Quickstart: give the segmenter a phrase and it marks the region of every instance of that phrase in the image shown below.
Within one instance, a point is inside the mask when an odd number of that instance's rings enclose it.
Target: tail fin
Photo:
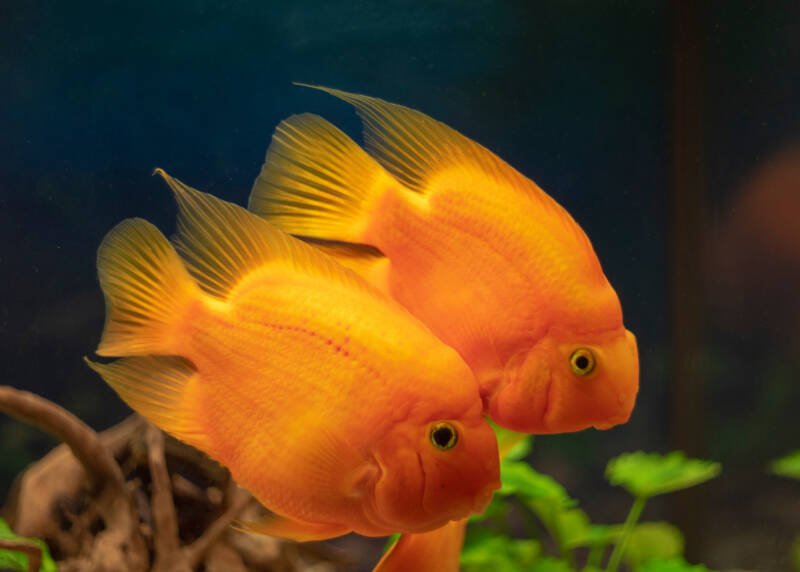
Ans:
[[[197,421],[196,409],[192,397],[193,382],[196,373],[186,361],[179,357],[157,356],[121,358],[110,364],[103,364],[84,359],[88,366],[99,374],[119,395],[129,406],[160,428],[177,438],[194,446],[207,451],[206,439]]]
[[[277,127],[260,173],[254,184],[249,201],[249,210],[266,218],[286,232],[305,237],[351,242],[363,242],[365,233],[370,223],[375,202],[390,186],[398,184],[380,165],[344,133],[321,117],[311,114],[291,116]]]
[[[98,250],[97,260],[99,280],[106,299],[106,323],[97,353],[104,356],[126,356],[152,354],[179,354],[177,327],[182,323],[182,317],[200,292],[173,248],[160,231],[143,219],[127,219],[109,232]]]

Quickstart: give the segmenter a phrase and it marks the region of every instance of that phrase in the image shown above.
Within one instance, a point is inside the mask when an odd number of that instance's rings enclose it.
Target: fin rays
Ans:
[[[372,204],[386,189],[391,180],[382,167],[340,130],[322,118],[312,114],[300,114],[286,119],[277,127],[260,173],[253,186],[249,203],[249,210],[266,218],[291,234],[350,242],[361,242],[371,217]]]
[[[301,273],[321,275],[347,285],[352,288],[378,295],[376,291],[354,273],[336,263],[333,259],[309,245],[286,234],[265,220],[238,206],[193,189],[158,168],[157,172],[174,191],[179,207],[177,245],[190,271],[205,291],[221,299],[227,299],[234,288],[241,285],[246,276],[271,264],[285,264]]]

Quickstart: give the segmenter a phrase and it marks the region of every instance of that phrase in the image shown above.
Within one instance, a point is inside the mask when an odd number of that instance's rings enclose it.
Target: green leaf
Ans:
[[[622,526],[618,525],[609,525],[591,524],[581,532],[583,533],[575,535],[568,539],[565,545],[567,549],[602,547],[616,543],[621,536]]]
[[[557,513],[554,520],[554,531],[557,535],[559,540],[559,545],[569,548],[574,546],[575,539],[581,539],[586,537],[591,526],[589,518],[583,510],[576,508],[574,509],[564,510]]]
[[[507,462],[501,463],[501,477],[502,485],[497,494],[504,496],[516,494],[524,500],[534,500],[541,501],[556,508],[571,508],[577,502],[570,498],[563,486],[549,476],[539,473],[527,464],[523,462]]]
[[[402,534],[396,533],[389,536],[384,544],[383,549],[383,554],[389,551],[397,542],[400,538]]]
[[[27,572],[28,568],[28,556],[21,552],[0,548],[0,570],[11,570],[15,572]]]
[[[526,457],[532,452],[533,446],[533,440],[532,436],[528,435],[522,439],[517,441],[509,447],[510,443],[509,441],[506,445],[507,448],[501,454],[503,460],[514,461],[519,461]]]
[[[41,552],[42,556],[39,572],[57,572],[57,567],[50,554],[47,545],[41,539],[35,538],[28,538],[16,535],[5,520],[0,517],[0,539],[5,540],[10,540],[38,546]],[[27,572],[28,568],[28,555],[21,552],[7,549],[0,549],[0,569],[4,570],[9,569],[14,571]]]
[[[497,494],[502,495],[516,494],[519,499],[536,515],[560,547],[563,546],[560,535],[560,519],[563,512],[575,506],[577,502],[570,498],[563,486],[549,476],[539,473],[527,464],[523,462],[502,462],[501,467],[501,477],[502,485]]]
[[[519,433],[506,429],[490,422],[497,438],[499,455],[502,460],[519,460],[527,456],[531,453],[533,445],[533,436],[523,433]]]
[[[483,572],[489,570],[499,570],[510,572],[522,572],[530,570],[530,565],[534,562],[541,552],[541,545],[536,540],[519,540],[507,537],[485,528],[475,527],[468,530],[460,560],[462,569],[466,572]]]
[[[625,554],[624,559],[631,567],[635,568],[652,559],[665,560],[683,556],[684,542],[683,536],[678,528],[666,522],[652,522],[637,525],[631,535]]]
[[[509,509],[508,502],[505,498],[495,494],[494,496],[485,510],[479,514],[473,514],[468,519],[470,523],[483,521],[491,519],[505,519]]]
[[[772,473],[779,476],[796,479],[800,479],[800,450],[797,450],[783,457],[772,462],[769,468]]]
[[[634,569],[634,572],[715,572],[701,564],[695,565],[691,565],[681,558],[674,558],[665,560],[659,559],[650,560],[644,564]]]
[[[646,498],[692,487],[715,477],[721,472],[721,465],[715,462],[686,458],[683,452],[675,451],[665,455],[640,452],[621,454],[609,462],[606,469],[606,476],[612,485],[622,486],[633,496]]]
[[[527,568],[525,572],[573,572],[573,567],[563,560],[549,557],[536,560],[531,567]]]

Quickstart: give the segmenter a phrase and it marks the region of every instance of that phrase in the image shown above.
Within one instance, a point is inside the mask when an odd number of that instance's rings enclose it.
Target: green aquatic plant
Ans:
[[[789,478],[800,480],[800,448],[772,462],[769,466],[770,472],[776,475]]]
[[[693,565],[688,563],[682,558],[674,558],[663,560],[652,560],[636,569],[639,572],[711,572],[709,568],[701,564]]]
[[[610,461],[606,469],[606,476],[611,484],[621,486],[634,497],[634,501],[623,527],[622,536],[615,545],[607,568],[608,572],[616,571],[638,520],[648,499],[654,496],[689,488],[716,477],[721,472],[721,465],[713,462],[686,458],[682,452],[676,451],[663,456],[657,454],[638,452],[624,454]]]
[[[782,457],[771,462],[768,467],[769,472],[775,475],[793,479],[800,480],[800,448]],[[790,550],[789,558],[794,570],[800,572],[800,534],[793,541]]]
[[[57,567],[45,542],[40,539],[23,537],[15,534],[6,521],[0,517],[0,570],[10,570],[16,572],[26,572],[30,570],[37,570],[41,572],[55,572]]]
[[[695,486],[717,476],[721,470],[718,463],[687,458],[680,451],[663,455],[639,452],[623,454],[607,463],[606,476],[610,484],[623,487],[635,499],[624,524],[595,524],[562,485],[551,477],[536,470],[523,460],[531,450],[532,438],[526,438],[512,447],[501,464],[502,486],[485,512],[471,518],[460,563],[464,572],[500,571],[505,572],[539,571],[567,572],[579,570],[586,572],[614,572],[623,564],[633,572],[708,572],[706,566],[689,564],[683,558],[684,540],[679,528],[665,522],[638,522],[647,500],[651,497]],[[524,522],[527,538],[516,538],[509,526],[509,518],[517,516]],[[501,445],[505,436],[500,434]]]

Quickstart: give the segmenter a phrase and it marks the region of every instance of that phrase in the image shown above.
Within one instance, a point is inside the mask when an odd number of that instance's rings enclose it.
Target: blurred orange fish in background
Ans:
[[[635,336],[624,328],[620,301],[607,279],[588,238],[571,216],[539,187],[482,146],[419,112],[378,99],[325,88],[318,88],[355,105],[364,123],[366,152],[332,124],[310,113],[291,117],[278,126],[250,199],[249,208],[291,234],[315,241],[400,302],[465,359],[477,376],[486,412],[502,427],[529,433],[562,433],[593,427],[604,429],[629,420],[638,389],[639,367]]]
[[[796,143],[780,150],[764,160],[750,173],[708,230],[706,251],[702,266],[705,272],[706,296],[714,321],[724,330],[734,333],[748,344],[765,344],[777,350],[786,348],[790,352],[800,351],[800,335],[796,326],[800,317],[800,305],[797,294],[800,289],[800,173],[800,144]]]
[[[124,221],[108,234],[98,251],[98,271],[107,306],[106,324],[97,354],[122,358],[108,364],[88,362],[131,407],[177,438],[195,446],[230,469],[233,478],[275,514],[261,522],[244,524],[251,531],[301,540],[325,539],[353,531],[368,536],[429,530],[483,509],[500,483],[496,439],[483,414],[475,378],[456,352],[442,343],[403,308],[326,255],[280,231],[244,209],[192,189],[160,172],[174,192],[180,209],[177,251],[155,227],[140,218]]]

